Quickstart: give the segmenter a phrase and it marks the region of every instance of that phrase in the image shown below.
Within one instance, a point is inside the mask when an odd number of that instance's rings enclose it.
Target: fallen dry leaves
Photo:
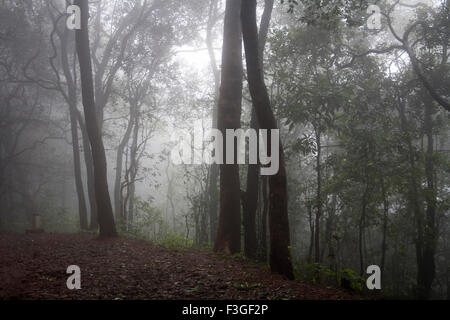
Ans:
[[[50,233],[34,234],[4,234],[0,235],[0,299],[170,299],[244,299],[248,300],[263,299],[355,299],[349,293],[340,290],[311,285],[297,281],[290,281],[269,272],[260,264],[253,263],[243,258],[235,258],[193,249],[179,250],[168,249],[142,240],[123,238],[101,240],[90,234],[54,234]],[[66,285],[67,277],[66,270],[69,265],[78,265],[81,269],[81,290],[69,290]]]

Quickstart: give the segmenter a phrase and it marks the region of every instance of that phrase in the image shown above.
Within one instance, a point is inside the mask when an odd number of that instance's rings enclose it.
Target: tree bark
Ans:
[[[409,201],[413,209],[416,226],[416,234],[414,239],[416,252],[417,274],[417,283],[416,294],[418,298],[426,299],[425,286],[425,275],[423,262],[424,250],[424,217],[422,204],[422,195],[420,183],[417,180],[417,172],[415,156],[415,151],[413,147],[412,140],[405,111],[405,106],[400,97],[398,97],[397,102],[399,114],[406,144],[408,148],[409,171]]]
[[[78,203],[80,223],[80,229],[84,230],[88,229],[87,210],[85,197],[82,179],[81,174],[81,166],[79,145],[78,136],[78,129],[76,117],[76,113],[73,109],[73,106],[70,106],[70,119],[71,127],[72,145],[74,164],[74,171]]]
[[[260,24],[258,44],[259,60],[262,73],[264,77],[264,66],[263,62],[264,56],[264,51],[266,43],[267,37],[268,32],[272,15],[272,13],[274,5],[274,0],[265,0],[265,4],[263,13],[262,14]]]
[[[308,218],[310,230],[310,241],[308,253],[308,260],[307,258],[308,263],[311,263],[312,262],[312,258],[314,246],[315,232],[315,228],[313,218],[312,208],[312,204],[310,203],[307,204]]]
[[[129,182],[129,191],[128,196],[129,200],[128,207],[128,216],[124,218],[128,221],[132,222],[134,218],[135,204],[135,191],[136,189],[135,184],[138,171],[139,160],[138,159],[138,139],[140,115],[140,109],[138,106],[135,111],[136,113],[134,117],[134,123],[133,136],[130,153],[130,164],[129,173],[130,177]]]
[[[218,106],[218,128],[222,132],[224,139],[224,146],[226,146],[226,129],[236,129],[240,127],[240,120],[242,97],[242,80],[243,76],[242,57],[242,42],[240,18],[241,4],[241,0],[227,0],[225,15],[222,60],[222,69],[220,95]],[[241,246],[241,231],[240,192],[239,167],[235,160],[235,164],[220,164],[220,201],[219,224],[214,249],[217,252],[221,251],[231,254],[240,252]],[[226,152],[223,152],[223,159],[226,159]]]
[[[211,0],[207,28],[206,43],[210,60],[210,63],[214,79],[214,103],[212,115],[212,128],[217,129],[218,105],[220,90],[220,72],[217,66],[213,45],[213,29],[217,19],[216,14],[217,16],[218,0]],[[209,207],[208,205],[210,228],[210,241],[213,242],[216,238],[218,214],[218,198],[217,185],[219,178],[219,165],[214,163],[210,167],[208,193]]]
[[[366,185],[365,190],[362,197],[362,208],[361,215],[359,223],[359,248],[360,270],[360,274],[361,278],[363,276],[365,271],[364,258],[363,241],[364,243],[366,220],[367,203],[368,185],[368,181],[366,181]]]
[[[256,225],[256,212],[258,203],[259,181],[259,164],[249,164],[248,166],[246,190],[243,201],[243,216],[244,238],[244,253],[246,257],[253,259],[257,258],[257,248]],[[255,109],[253,107],[252,110],[251,129],[257,129],[258,127]],[[258,139],[258,144],[257,151],[259,148],[259,136]]]
[[[385,262],[386,258],[387,244],[387,226],[388,222],[389,204],[386,191],[386,188],[383,177],[381,177],[381,187],[383,202],[383,215],[382,236],[381,255],[381,259],[380,268],[382,276],[384,275]]]
[[[433,106],[431,101],[425,101],[425,110],[424,129],[427,140],[427,149],[425,157],[425,172],[427,184],[425,190],[426,211],[423,241],[422,270],[423,274],[421,278],[422,282],[419,285],[419,299],[429,299],[431,295],[432,284],[434,280],[436,272],[434,258],[436,249],[437,233],[435,220],[436,212],[436,195],[434,179],[433,146],[433,121],[432,117],[433,111]]]
[[[262,261],[267,262],[267,223],[269,204],[267,188],[267,177],[265,176],[263,177],[262,178],[262,194],[263,200],[262,219],[261,223],[262,223],[261,247],[261,254],[259,259]]]
[[[130,104],[130,115],[126,129],[126,130],[121,140],[117,149],[116,166],[115,180],[114,189],[114,207],[116,220],[122,218],[123,218],[122,202],[121,191],[122,187],[121,183],[123,164],[123,154],[126,147],[129,141],[133,127],[134,119],[134,111],[136,107]]]
[[[247,179],[247,187],[245,195],[246,207],[243,211],[244,239],[244,254],[248,257],[253,259],[257,257],[256,217],[256,212],[258,205],[259,181],[259,164],[251,164],[248,166]],[[265,46],[273,8],[274,0],[266,0],[264,10],[261,18],[258,45],[259,61],[262,77],[264,77],[263,59]],[[250,128],[257,130],[259,127],[255,107],[252,105]],[[257,148],[259,151],[259,134],[257,137]]]
[[[321,175],[321,135],[320,128],[315,128],[316,134],[316,145],[317,149],[316,162],[317,184],[316,197],[316,205],[315,228],[315,263],[321,263],[320,254],[320,221],[322,214],[321,183],[322,178]]]
[[[67,95],[69,107],[69,113],[71,132],[73,157],[74,173],[77,195],[79,216],[80,220],[80,228],[83,230],[88,229],[87,210],[85,197],[81,172],[81,166],[79,142],[77,118],[77,107],[76,86],[75,73],[73,77],[70,70],[70,68],[67,47],[67,41],[68,31],[66,28],[62,38],[60,35],[61,47],[61,64],[65,78],[67,83],[68,93]],[[74,69],[75,65],[76,57],[74,57]]]
[[[97,205],[95,193],[94,172],[93,161],[91,149],[86,127],[82,118],[81,114],[77,109],[77,116],[78,122],[80,126],[82,135],[82,141],[84,153],[84,157],[86,169],[87,181],[88,195],[90,207],[90,219],[89,230],[98,230],[98,218]]]
[[[270,249],[270,261],[271,271],[284,275],[290,279],[294,278],[291,260],[290,249],[290,240],[289,225],[287,205],[287,183],[283,149],[282,145],[280,140],[279,147],[279,169],[278,173],[269,177],[269,205]],[[248,80],[250,92],[256,111],[259,125],[261,129],[278,129],[262,74],[259,61],[258,44],[258,33],[256,21],[256,0],[244,0],[242,4],[241,18],[246,58]],[[270,150],[270,143],[267,148]]]
[[[335,270],[336,265],[335,252],[333,244],[333,235],[334,231],[336,207],[336,194],[331,195],[331,201],[330,206],[328,212],[326,223],[326,242],[328,249],[327,259],[331,270]],[[322,260],[323,262],[323,258],[322,256]]]
[[[114,220],[111,202],[108,189],[107,176],[107,167],[105,151],[98,122],[97,121],[94,96],[91,58],[90,54],[89,41],[88,21],[89,15],[88,0],[75,0],[74,4],[79,6],[81,10],[81,29],[76,31],[76,44],[80,69],[82,96],[83,105],[87,130],[90,142],[93,157],[95,184],[95,190],[97,203],[100,237],[112,237],[117,236]]]

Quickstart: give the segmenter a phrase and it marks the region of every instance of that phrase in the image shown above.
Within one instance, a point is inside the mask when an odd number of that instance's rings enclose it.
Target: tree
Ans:
[[[279,149],[279,170],[277,174],[269,177],[269,209],[270,247],[270,264],[272,272],[276,272],[284,275],[290,279],[294,279],[290,251],[290,241],[289,224],[287,208],[287,184],[285,164],[283,148],[280,140]],[[252,100],[254,104],[259,125],[261,129],[277,129],[277,125],[271,105],[267,90],[261,70],[258,49],[258,34],[256,20],[256,0],[247,0],[242,2],[242,7],[241,18],[244,42],[249,87]],[[268,144],[269,153],[270,148]]]
[[[242,92],[242,42],[240,18],[241,6],[241,0],[227,0],[225,14],[222,59],[222,68],[220,94],[218,105],[218,127],[224,138],[223,146],[226,146],[226,129],[235,129],[240,127],[240,123]],[[214,247],[214,251],[218,252],[222,251],[231,254],[240,252],[241,246],[241,233],[240,188],[238,164],[234,160],[234,164],[220,164],[220,205],[218,229]],[[226,152],[223,152],[223,159],[226,159]]]
[[[424,113],[424,132],[427,138],[427,147],[425,157],[425,166],[426,186],[424,192],[424,196],[426,204],[426,209],[425,216],[423,220],[424,228],[424,239],[423,250],[421,258],[421,265],[419,269],[421,272],[418,276],[418,299],[426,299],[430,298],[432,285],[436,275],[435,258],[436,247],[438,231],[436,224],[436,208],[437,201],[436,197],[434,159],[433,117],[434,106],[433,106],[431,94],[429,98],[427,95],[424,101],[425,108]]]
[[[396,0],[392,5],[388,6],[386,12],[380,12],[386,18],[388,29],[395,40],[395,44],[386,47],[371,49],[364,52],[357,53],[353,53],[350,62],[340,67],[348,67],[352,65],[357,58],[372,54],[384,54],[399,50],[405,52],[409,58],[413,70],[421,83],[435,102],[448,111],[450,111],[450,103],[447,98],[446,85],[448,86],[448,77],[443,70],[447,70],[448,75],[448,64],[449,54],[448,50],[449,42],[449,25],[450,13],[448,0],[442,1],[441,5],[437,11],[426,6],[420,2],[414,5],[403,4],[400,0]],[[402,34],[398,33],[394,27],[391,15],[397,7],[402,7],[419,8],[416,20],[410,23]],[[441,59],[438,67],[427,72],[418,57],[417,48],[424,45],[434,49],[436,53],[440,53]],[[437,86],[432,83],[432,79],[441,76],[442,84]],[[426,7],[422,11],[420,7]]]
[[[257,258],[257,245],[256,222],[256,213],[258,205],[259,183],[259,164],[251,164],[248,166],[246,191],[243,195],[243,215],[244,237],[244,254],[250,258]],[[264,55],[264,51],[273,8],[274,4],[274,0],[266,0],[263,13],[261,17],[259,34],[258,37],[258,48],[260,68],[263,77],[264,75],[264,69],[263,65]],[[259,127],[255,109],[253,105],[252,106],[250,125],[251,129],[258,129]],[[258,136],[257,149],[259,149],[259,138]]]
[[[214,100],[212,118],[212,128],[217,129],[218,104],[220,92],[220,71],[217,65],[216,59],[213,46],[213,30],[218,18],[218,0],[211,0],[208,13],[208,18],[206,32],[206,42],[212,71],[214,79]],[[218,221],[217,212],[218,197],[217,190],[217,185],[219,178],[219,165],[215,163],[210,165],[208,192],[208,197],[209,201],[208,206],[210,225],[210,238],[211,242],[215,241],[217,228],[217,219]]]
[[[90,142],[93,157],[95,184],[95,191],[98,213],[98,219],[100,231],[100,237],[112,237],[117,236],[111,202],[108,189],[107,176],[107,167],[105,151],[97,118],[95,105],[91,58],[90,53],[88,24],[89,14],[88,0],[77,0],[73,3],[79,6],[81,13],[81,29],[76,31],[76,45],[79,63],[81,81],[82,99],[87,130]]]
[[[94,168],[92,152],[87,131],[86,125],[81,113],[78,109],[76,114],[78,123],[80,127],[82,136],[82,142],[84,153],[84,157],[86,169],[87,181],[87,188],[90,207],[90,219],[89,230],[98,230],[98,218],[97,205],[95,193],[95,185]]]
[[[53,30],[51,34],[50,39],[54,51],[54,57],[50,58],[50,63],[56,75],[56,85],[59,91],[69,106],[69,114],[71,131],[74,172],[78,203],[78,208],[80,220],[80,225],[81,229],[88,229],[87,210],[81,171],[81,164],[79,143],[78,128],[77,113],[79,112],[77,108],[77,91],[76,74],[75,70],[76,66],[76,55],[73,56],[73,74],[69,63],[68,42],[69,30],[64,26],[64,31],[60,31],[58,24],[62,15],[58,18],[53,17],[52,13],[48,4],[49,12],[51,16],[53,24]],[[54,34],[57,34],[60,44],[60,50],[61,66],[67,85],[67,89],[64,90],[59,74],[59,70],[56,69],[53,60],[57,55],[56,45],[53,38]]]

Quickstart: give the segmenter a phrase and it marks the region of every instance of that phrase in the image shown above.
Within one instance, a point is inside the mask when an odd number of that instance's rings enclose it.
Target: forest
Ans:
[[[450,300],[450,4],[448,0],[95,0],[1,0],[0,5],[0,299],[329,299],[397,299]],[[81,269],[81,289],[70,291],[66,270],[72,264]],[[380,278],[370,287],[371,269]],[[103,278],[104,267],[111,272]]]

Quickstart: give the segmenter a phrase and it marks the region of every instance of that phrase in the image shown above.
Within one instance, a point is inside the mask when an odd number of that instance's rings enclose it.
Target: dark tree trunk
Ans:
[[[366,222],[365,223],[366,218],[367,202],[367,184],[366,186],[366,190],[363,195],[362,200],[362,209],[359,224],[359,248],[360,270],[360,276],[364,275],[365,268],[364,263],[364,256],[363,245],[365,228]],[[366,184],[368,183],[366,180]]]
[[[172,220],[172,224],[173,232],[176,232],[176,223],[175,208],[173,200],[173,182],[174,178],[172,174],[171,176],[169,172],[170,164],[170,159],[168,159],[166,169],[165,171],[168,183],[166,199],[166,203],[165,207],[166,207],[165,211],[167,217],[171,216]],[[169,216],[169,213],[169,206],[170,204],[171,212]]]
[[[114,220],[111,202],[108,189],[107,176],[107,167],[105,151],[98,122],[97,121],[94,97],[92,70],[89,43],[88,21],[89,15],[88,0],[75,0],[74,4],[79,6],[81,10],[81,29],[76,31],[76,44],[80,68],[82,96],[86,125],[91,147],[93,157],[95,184],[95,189],[97,204],[99,225],[100,229],[100,237],[110,237],[117,236]]]
[[[408,199],[413,209],[416,226],[415,248],[416,250],[417,276],[417,290],[416,295],[420,298],[425,296],[424,291],[424,281],[423,258],[423,243],[424,245],[423,232],[424,228],[423,209],[421,206],[420,186],[416,178],[417,172],[414,150],[406,116],[404,104],[398,96],[397,103],[402,129],[408,149],[409,171],[409,199]]]
[[[278,173],[269,177],[269,205],[270,249],[270,264],[272,272],[280,273],[290,279],[294,278],[291,260],[290,249],[290,241],[289,224],[287,208],[287,183],[283,149],[282,145],[280,140],[279,147],[279,169]],[[258,42],[258,34],[256,20],[256,0],[244,0],[242,4],[241,18],[247,67],[247,71],[249,87],[252,99],[257,115],[259,125],[261,129],[277,129],[277,124],[271,106],[270,101],[261,70],[259,61]],[[268,144],[268,149],[270,153],[270,144]],[[268,141],[272,140],[268,137]]]
[[[200,208],[200,228],[199,241],[200,245],[203,245],[208,243],[208,234],[207,230],[208,223],[207,208],[208,208],[206,199],[201,199]]]
[[[87,210],[85,197],[82,179],[81,174],[81,166],[79,145],[78,136],[78,129],[76,117],[76,113],[73,109],[73,106],[70,106],[70,116],[71,128],[72,144],[74,163],[74,170],[76,187],[77,193],[78,203],[80,222],[80,229],[84,230],[88,229]]]
[[[132,105],[130,105],[130,117],[124,135],[121,140],[117,149],[116,166],[115,180],[114,189],[114,207],[116,220],[123,218],[122,202],[123,202],[121,195],[122,185],[121,186],[122,181],[123,157],[124,151],[129,141],[133,127],[134,119],[134,113],[135,107]]]
[[[242,79],[243,75],[242,66],[242,42],[240,18],[241,0],[227,0],[226,4],[222,60],[222,69],[220,95],[218,106],[218,128],[222,132],[224,139],[223,145],[226,146],[226,129],[235,129],[240,127],[240,120],[242,97]],[[214,249],[216,252],[220,251],[233,254],[240,252],[241,246],[241,231],[240,192],[239,168],[235,160],[235,164],[224,164],[220,165],[220,201],[219,224]],[[223,159],[226,159],[226,152],[223,152]]]
[[[256,213],[258,202],[259,180],[259,164],[248,164],[247,183],[247,190],[244,194],[243,203],[243,216],[244,238],[244,253],[246,257],[253,259],[257,258],[257,248],[256,225]],[[256,114],[254,108],[252,109],[251,128],[256,129],[258,128]]]
[[[260,65],[262,74],[264,75],[264,64],[263,66],[264,51],[266,43],[267,36],[270,24],[273,9],[274,5],[274,0],[265,0],[265,4],[263,13],[262,14],[260,24],[258,44],[259,58]]]
[[[383,214],[382,235],[381,255],[381,259],[380,268],[382,276],[384,275],[385,262],[386,258],[387,244],[387,226],[388,222],[389,204],[386,191],[386,188],[383,177],[381,177],[381,187],[383,202]]]
[[[214,103],[212,117],[212,128],[217,129],[217,124],[218,104],[220,92],[220,72],[217,65],[213,45],[213,28],[217,20],[218,0],[211,0],[209,14],[207,29],[206,43],[210,60],[210,63],[214,78]],[[218,222],[218,190],[217,185],[219,178],[219,165],[214,163],[210,167],[208,189],[208,207],[210,227],[210,240],[212,243],[216,239],[216,235]]]
[[[210,233],[210,241],[213,242],[216,237],[217,230],[218,224],[218,190],[217,186],[219,178],[219,165],[215,164],[211,164],[210,169],[210,177],[208,187],[209,203],[208,212],[209,210]]]
[[[267,177],[263,175],[262,180],[262,194],[263,200],[262,219],[261,223],[262,228],[261,243],[260,248],[261,246],[261,253],[259,259],[264,262],[267,262],[267,223],[269,204],[268,196],[267,183]]]
[[[74,166],[74,175],[76,187],[78,203],[78,207],[80,222],[80,228],[83,230],[88,229],[87,210],[85,197],[81,172],[81,166],[79,142],[77,118],[77,112],[76,81],[75,74],[72,76],[70,68],[67,47],[67,41],[68,31],[66,28],[62,37],[60,37],[61,43],[61,65],[66,79],[68,90],[68,95],[67,95],[69,107],[69,113],[71,130],[72,146]],[[76,58],[74,55],[74,70],[76,63]]]
[[[313,218],[312,209],[312,205],[313,204],[309,203],[307,205],[308,214],[308,218],[310,229],[310,242],[308,254],[308,260],[307,258],[308,263],[311,263],[312,261],[313,249],[314,249],[315,229]]]
[[[256,217],[256,212],[258,205],[259,181],[259,164],[251,164],[248,166],[247,179],[246,203],[246,207],[243,211],[244,239],[244,252],[246,256],[253,259],[257,257]],[[265,7],[261,18],[258,45],[260,70],[264,78],[263,65],[264,50],[274,4],[274,0],[265,0]],[[258,129],[258,122],[255,108],[252,104],[251,121],[250,125],[251,129]],[[259,151],[259,134],[257,137],[257,148]]]
[[[135,213],[135,188],[136,190],[135,184],[137,176],[139,163],[138,154],[138,140],[139,136],[138,136],[140,125],[139,126],[140,118],[140,108],[137,107],[135,111],[136,113],[134,117],[134,123],[133,136],[130,153],[130,166],[129,171],[130,179],[129,177],[128,202],[129,200],[128,207],[128,215],[124,218],[129,222],[133,221]]]
[[[79,111],[77,109],[77,114],[78,122],[80,126],[82,135],[82,139],[84,154],[84,158],[86,167],[87,181],[88,195],[90,207],[90,221],[89,230],[98,230],[98,218],[97,205],[95,193],[94,173],[93,162],[92,154],[86,127]]]
[[[315,128],[316,134],[316,145],[317,149],[316,162],[317,182],[316,199],[316,205],[315,228],[315,263],[321,263],[320,254],[320,221],[322,214],[322,198],[321,183],[322,179],[321,174],[321,135],[320,128]]]
[[[419,286],[420,294],[419,299],[429,299],[431,295],[432,284],[436,275],[434,258],[436,249],[437,234],[435,218],[436,214],[436,195],[434,179],[433,146],[433,121],[432,117],[433,109],[432,101],[425,101],[425,110],[424,129],[427,140],[427,149],[425,157],[425,171],[427,184],[425,189],[426,213],[423,240],[424,238],[422,262],[422,270],[423,274],[421,278],[422,282]]]
[[[334,193],[331,198],[331,203],[328,212],[328,214],[326,222],[326,242],[328,249],[327,259],[329,263],[330,269],[335,270],[336,264],[335,256],[335,252],[333,244],[334,223],[334,219],[336,210],[336,196]],[[323,257],[322,260],[323,262]]]

